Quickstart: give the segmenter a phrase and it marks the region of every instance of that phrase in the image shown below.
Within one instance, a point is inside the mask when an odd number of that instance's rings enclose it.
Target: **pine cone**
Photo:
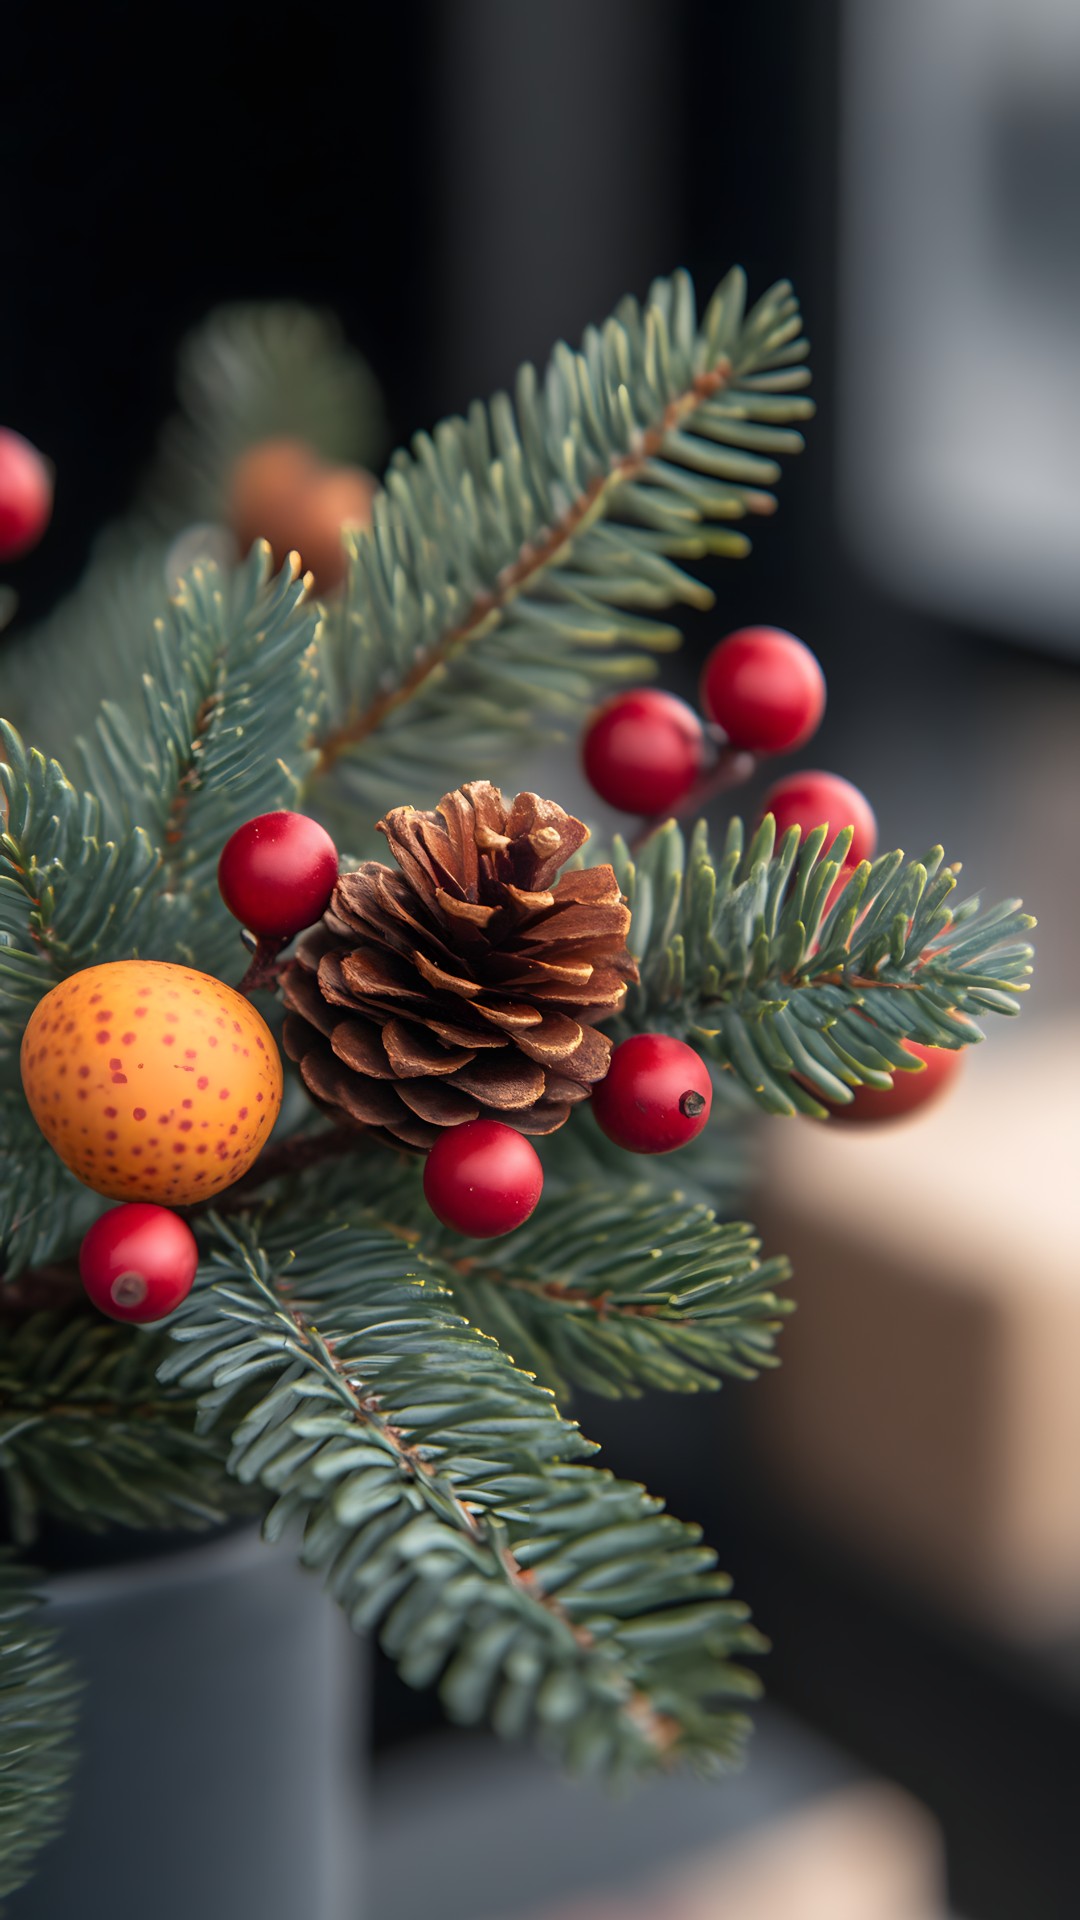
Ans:
[[[399,870],[371,860],[339,879],[324,919],[304,940],[284,973],[285,1047],[319,1106],[392,1142],[427,1150],[443,1129],[485,1115],[535,1135],[555,1131],[607,1070],[612,1043],[594,1025],[619,1010],[638,971],[624,944],[631,918],[610,865],[554,876],[589,835],[586,827],[553,803],[526,792],[509,807],[496,786],[477,781],[443,797],[435,813],[397,807],[380,822]]]

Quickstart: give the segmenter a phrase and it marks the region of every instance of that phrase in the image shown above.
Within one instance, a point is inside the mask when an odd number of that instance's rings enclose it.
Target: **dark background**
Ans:
[[[862,574],[846,549],[835,504],[839,7],[826,0],[738,8],[721,0],[579,0],[577,5],[471,1],[372,7],[105,9],[59,25],[51,9],[7,3],[2,33],[0,416],[46,450],[59,474],[51,536],[10,574],[31,619],[76,580],[95,531],[126,505],[171,401],[175,348],[184,331],[220,299],[290,295],[335,309],[381,376],[396,439],[508,379],[514,368],[681,262],[706,293],[733,260],[744,264],[755,293],[783,274],[797,284],[812,339],[819,416],[782,483],[780,517],[758,533],[750,560],[716,573],[718,614],[690,620],[683,685],[706,644],[745,621],[766,620],[805,635],[827,665],[831,704],[815,753],[874,793],[885,845],[961,844],[991,891],[1037,893],[1045,930],[1038,1014],[1046,1019],[1071,991],[1070,947],[1055,909],[1063,823],[1033,818],[1030,791],[1046,792],[1039,741],[1077,707],[1076,673],[1057,657],[902,607]],[[1079,1661],[1020,1659],[939,1618],[775,1516],[744,1452],[737,1389],[716,1404],[580,1411],[620,1471],[648,1478],[680,1513],[699,1513],[776,1648],[766,1669],[769,1691],[918,1794],[945,1824],[954,1902],[969,1920],[1063,1920],[1077,1911],[1076,1790],[1080,1783]],[[389,1745],[431,1724],[432,1710],[380,1670],[376,1738]]]

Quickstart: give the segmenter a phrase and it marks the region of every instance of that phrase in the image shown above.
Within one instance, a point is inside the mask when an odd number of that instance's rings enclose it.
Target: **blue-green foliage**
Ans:
[[[573,1768],[622,1776],[682,1759],[707,1769],[737,1757],[746,1723],[729,1703],[758,1689],[736,1660],[762,1646],[698,1532],[664,1513],[661,1501],[581,1461],[590,1448],[541,1387],[456,1314],[435,1273],[396,1237],[357,1226],[311,1230],[299,1245],[281,1218],[258,1234],[219,1227],[200,1287],[171,1325],[177,1348],[161,1378],[199,1394],[211,1429],[246,1395],[248,1404],[232,1433],[231,1469],[245,1482],[260,1482],[277,1497],[266,1524],[272,1536],[299,1526],[303,1562],[320,1572],[356,1627],[375,1628],[410,1685],[437,1683],[450,1715],[464,1722],[487,1719],[504,1735],[536,1733]]]
[[[697,319],[690,280],[676,273],[514,387],[393,456],[371,532],[355,537],[346,589],[321,609],[258,548],[238,569],[199,562],[166,594],[162,541],[193,518],[219,516],[234,455],[267,433],[295,431],[333,456],[371,400],[348,354],[303,321],[261,328],[254,309],[219,318],[185,365],[185,417],[171,428],[142,514],[102,547],[87,590],[53,620],[33,663],[21,648],[11,680],[24,713],[38,709],[44,677],[61,735],[76,709],[87,739],[64,771],[6,728],[0,868],[0,1260],[8,1277],[71,1258],[97,1199],[68,1176],[34,1127],[18,1083],[18,1042],[33,1007],[57,981],[96,962],[139,956],[183,961],[228,980],[245,960],[215,883],[221,846],[252,814],[297,805],[341,820],[340,844],[361,850],[386,805],[429,802],[456,780],[494,776],[548,725],[576,724],[599,692],[642,673],[679,632],[658,613],[711,598],[686,565],[748,545],[731,523],[772,510],[778,456],[798,452],[809,403],[799,308],[783,282],[747,313],[737,271]],[[271,1532],[301,1528],[303,1560],[321,1572],[357,1627],[374,1626],[412,1684],[438,1681],[452,1716],[542,1736],[571,1766],[622,1775],[681,1758],[706,1766],[735,1756],[745,1727],[729,1703],[755,1686],[736,1661],[761,1645],[710,1552],[643,1490],[599,1471],[550,1389],[697,1391],[772,1363],[783,1263],[760,1263],[750,1228],[720,1225],[700,1200],[720,1128],[684,1157],[687,1195],[674,1191],[671,1169],[628,1168],[579,1116],[548,1146],[550,1187],[532,1221],[505,1243],[464,1251],[423,1212],[416,1169],[373,1144],[195,1218],[205,1257],[197,1289],[157,1347],[90,1323],[77,1309],[35,1314],[0,1345],[9,1413],[0,1448],[14,1509],[125,1524],[208,1520],[221,1510],[221,1456],[240,1486],[272,1496]],[[641,970],[621,1025],[682,1033],[717,1062],[742,1105],[815,1113],[857,1084],[887,1085],[907,1037],[953,1047],[981,1038],[975,1016],[1013,1010],[1031,958],[1018,908],[950,907],[956,878],[938,849],[921,863],[893,853],[859,867],[827,908],[850,836],[788,835],[776,850],[769,820],[746,848],[737,821],[716,861],[700,826],[687,845],[674,823],[616,861]],[[0,1691],[25,1706],[30,1789],[40,1797],[19,1864],[54,1817],[69,1696],[8,1604],[0,1567]],[[25,1808],[0,1741],[0,1827]],[[279,1132],[314,1128],[294,1081]],[[88,675],[114,694],[95,716]]]
[[[32,1589],[30,1573],[4,1553],[0,1555],[0,1899],[16,1892],[29,1876],[39,1849],[56,1836],[62,1825],[69,1781],[75,1764],[74,1733],[77,1716],[78,1686],[69,1664],[59,1656],[41,1604]]]
[[[798,305],[787,282],[777,283],[747,315],[744,276],[733,270],[698,323],[691,280],[683,273],[655,282],[644,305],[625,299],[604,326],[588,328],[578,351],[558,345],[543,377],[524,365],[514,388],[416,438],[390,462],[372,534],[356,537],[344,600],[329,612],[322,646],[328,701],[325,744],[350,803],[369,818],[405,797],[424,803],[460,779],[495,775],[514,760],[537,721],[577,724],[590,704],[620,683],[650,674],[653,654],[679,644],[678,629],[654,614],[677,603],[707,607],[713,594],[683,565],[716,553],[740,556],[750,544],[730,523],[773,511],[778,455],[797,453],[803,437],[789,424],[812,414]]]
[[[857,1084],[888,1088],[893,1070],[918,1070],[902,1047],[905,1040],[956,1049],[983,1039],[974,1018],[985,1012],[1016,1013],[1031,970],[1032,948],[1021,936],[1036,923],[1014,900],[984,912],[977,897],[952,906],[956,877],[939,847],[917,862],[897,851],[860,864],[828,904],[852,838],[848,827],[824,850],[826,828],[817,828],[802,841],[798,828],[789,829],[776,850],[773,817],[767,816],[747,847],[740,820],[730,822],[722,855],[714,860],[703,821],[688,843],[674,821],[653,834],[634,857],[618,842],[614,866],[633,913],[630,943],[642,975],[627,1000],[623,1029],[660,1028],[683,1035],[729,1072],[771,1113],[824,1112],[814,1093],[845,1104]]]
[[[310,745],[321,706],[314,645],[318,613],[288,566],[272,578],[267,547],[260,543],[243,567],[228,575],[212,565],[196,566],[183,581],[155,630],[151,669],[143,683],[143,713],[138,724],[113,702],[103,702],[92,737],[80,747],[87,782],[102,799],[105,815],[118,835],[143,830],[161,855],[158,895],[170,905],[167,957],[182,957],[220,977],[243,969],[237,929],[217,895],[216,870],[223,843],[236,828],[257,813],[297,805],[314,759]]]
[[[232,575],[197,566],[168,605],[154,634],[154,674],[144,677],[141,726],[110,702],[103,706],[83,758],[84,792],[4,724],[5,763],[0,768],[7,817],[0,843],[0,1070],[6,1082],[0,1116],[5,1179],[0,1211],[0,1253],[8,1276],[70,1248],[77,1229],[87,1225],[89,1197],[45,1145],[29,1117],[18,1083],[17,1052],[25,1023],[39,999],[68,974],[98,963],[134,957],[176,960],[226,978],[239,976],[246,959],[237,927],[217,893],[216,868],[222,845],[253,814],[296,804],[312,763],[311,740],[319,704],[314,642],[317,611],[288,569],[272,579],[264,546]]]
[[[190,1395],[163,1391],[154,1376],[168,1346],[167,1329],[125,1326],[82,1310],[79,1295],[56,1274],[56,1304],[24,1316],[0,1316],[0,1484],[11,1532],[20,1543],[33,1543],[43,1516],[86,1530],[205,1528],[252,1501],[225,1472],[223,1446],[194,1432],[195,1404]]]
[[[161,867],[160,849],[139,825],[110,836],[107,810],[97,796],[76,790],[57,763],[26,747],[13,729],[0,722],[5,757],[0,769],[6,819],[0,839],[0,1040],[7,1058],[16,1049],[28,1016],[39,999],[70,972],[139,950],[140,940],[152,918]]]

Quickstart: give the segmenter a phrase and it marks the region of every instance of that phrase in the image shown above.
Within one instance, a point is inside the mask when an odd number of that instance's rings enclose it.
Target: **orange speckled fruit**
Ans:
[[[181,1206],[211,1196],[232,1184],[249,1168],[269,1136],[282,1100],[282,1069],[275,1040],[258,1012],[235,990],[202,973],[172,963],[131,960],[90,967],[54,987],[36,1007],[24,1033],[21,1054],[22,1083],[36,1122],[65,1165],[85,1184],[105,1197]]]

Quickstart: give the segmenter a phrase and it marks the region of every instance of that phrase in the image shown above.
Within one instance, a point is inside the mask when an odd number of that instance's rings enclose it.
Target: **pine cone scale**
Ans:
[[[430,1075],[439,1076],[451,1073],[469,1064],[475,1056],[473,1049],[447,1049],[434,1043],[427,1029],[411,1026],[400,1020],[389,1020],[382,1030],[382,1042],[390,1069],[401,1078]]]
[[[398,1091],[402,1100],[420,1119],[440,1128],[462,1124],[479,1116],[481,1106],[459,1089],[456,1083],[448,1086],[444,1081],[426,1080],[398,1081]]]
[[[415,966],[421,977],[429,986],[470,1000],[478,998],[484,991],[482,983],[468,978],[461,974],[449,972],[427,957],[418,949],[414,957]]]
[[[505,1057],[480,1059],[451,1076],[449,1084],[455,1088],[472,1095],[485,1105],[500,1110],[514,1110],[532,1107],[545,1096],[546,1080],[543,1068],[514,1053]]]
[[[476,782],[444,797],[436,813],[397,808],[381,822],[397,867],[369,861],[339,879],[330,908],[285,971],[286,1046],[315,1098],[346,1120],[410,1145],[429,1146],[440,1129],[483,1114],[502,1116],[525,1132],[554,1132],[606,1071],[612,1045],[596,1024],[620,1008],[637,969],[625,946],[630,916],[610,866],[559,875],[559,867],[583,844],[587,829],[552,803],[524,793],[509,806],[495,787]]]

